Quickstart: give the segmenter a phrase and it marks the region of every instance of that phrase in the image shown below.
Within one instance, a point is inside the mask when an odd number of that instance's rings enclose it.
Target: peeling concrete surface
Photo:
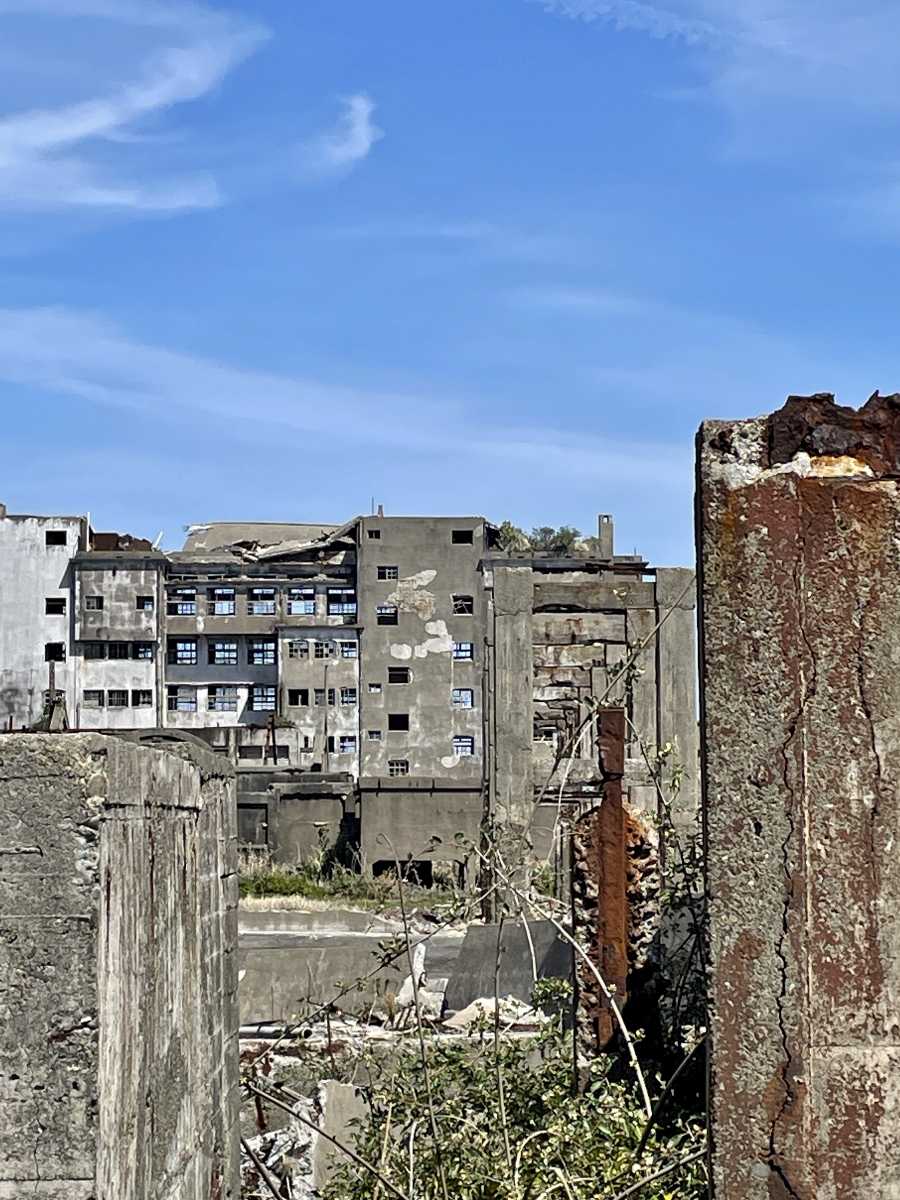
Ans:
[[[239,1186],[233,1129],[237,1116],[236,884],[233,781],[230,770],[211,754],[182,745],[170,753],[102,735],[10,735],[0,738],[0,1032],[0,1196],[87,1200],[237,1200]]]
[[[702,572],[702,661],[706,820],[711,927],[713,1064],[710,1085],[713,1184],[716,1200],[870,1200],[900,1196],[900,881],[894,864],[900,815],[900,506],[896,473],[900,397],[875,397],[858,413],[820,397],[793,397],[772,417],[740,422],[706,422],[699,435],[698,533]]]

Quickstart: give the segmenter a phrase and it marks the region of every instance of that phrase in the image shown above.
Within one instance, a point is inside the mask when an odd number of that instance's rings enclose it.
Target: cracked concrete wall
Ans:
[[[238,1108],[235,830],[233,778],[221,761],[199,749],[176,745],[165,751],[98,734],[11,735],[0,738],[0,1191],[0,1199],[32,1195],[47,1200],[236,1200],[239,1193],[236,1129]]]
[[[859,412],[836,406],[830,397],[794,398],[768,419],[704,423],[698,438],[698,535],[701,564],[702,704],[705,767],[704,792],[710,914],[712,1063],[710,1093],[713,1192],[718,1200],[868,1200],[900,1196],[900,880],[895,861],[900,809],[900,505],[896,445],[900,445],[900,398],[875,397]]]

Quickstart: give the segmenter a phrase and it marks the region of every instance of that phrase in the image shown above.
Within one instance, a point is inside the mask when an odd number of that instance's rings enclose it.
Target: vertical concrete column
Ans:
[[[498,832],[511,843],[518,842],[523,853],[527,849],[534,802],[532,770],[533,714],[533,660],[532,637],[533,579],[531,567],[496,563],[494,567],[493,603],[494,670],[493,689],[494,747],[492,779],[493,819]]]
[[[713,1191],[717,1200],[886,1200],[900,1194],[900,744],[900,398],[876,396],[860,412],[836,406],[830,396],[795,397],[768,419],[704,423],[699,435],[698,535],[701,564],[702,708],[710,918],[712,1059],[710,1098]]]
[[[681,790],[673,814],[676,821],[690,823],[695,819],[699,797],[699,734],[697,704],[696,590],[693,571],[686,568],[659,568],[656,574],[656,620],[661,623],[656,636],[658,693],[658,734],[661,747],[669,742],[677,744],[678,759],[683,769]]]

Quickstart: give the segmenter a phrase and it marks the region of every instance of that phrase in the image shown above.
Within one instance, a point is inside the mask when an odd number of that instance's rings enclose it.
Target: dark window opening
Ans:
[[[217,685],[208,687],[208,710],[215,712],[236,712],[238,708],[238,687]]]
[[[367,530],[367,535],[370,540],[381,540],[381,529],[371,529],[371,528]]]
[[[195,712],[197,708],[197,696],[195,687],[185,686],[168,686],[167,691],[167,705],[168,711],[187,712]]]
[[[134,689],[131,694],[133,707],[152,707],[153,703],[153,695],[151,690],[145,689]]]
[[[128,691],[124,689],[110,689],[107,694],[107,706],[111,708],[116,707],[128,707]]]
[[[410,681],[410,669],[405,667],[388,667],[388,684],[408,684]]]
[[[66,653],[65,644],[60,642],[45,643],[45,650],[44,657],[46,662],[64,662],[66,658]]]
[[[128,659],[131,655],[131,648],[129,643],[125,642],[110,642],[108,645],[108,658],[119,660]]]
[[[292,707],[305,707],[309,705],[309,689],[303,688],[292,688],[288,690],[288,704]]]
[[[196,615],[196,588],[178,588],[171,592],[167,604],[167,614],[177,616]]]
[[[251,665],[274,665],[275,661],[276,644],[274,640],[250,639],[248,660]]]
[[[462,545],[463,544],[472,545],[474,540],[474,531],[470,529],[454,529],[451,536],[452,544]]]
[[[196,665],[198,661],[196,640],[170,640],[168,644],[167,660],[169,664],[178,665]]]
[[[315,587],[298,587],[289,589],[287,604],[287,611],[289,615],[314,615],[316,610],[315,593]]]
[[[155,606],[154,601],[154,597],[150,595],[138,595],[136,598],[136,611],[153,611]]]
[[[104,606],[103,597],[95,595],[89,595],[85,597],[85,609],[88,611],[102,611]]]
[[[149,642],[138,642],[133,644],[133,657],[138,660],[148,660],[152,661],[154,657],[154,644]]]
[[[274,615],[276,610],[275,588],[251,588],[248,595],[247,606],[247,612],[251,615]]]
[[[396,606],[390,605],[380,605],[376,607],[377,624],[385,626],[398,625],[398,610]]]
[[[209,641],[208,646],[208,664],[213,665],[237,665],[238,659],[238,647],[236,641]]]
[[[388,762],[388,772],[391,777],[407,776],[409,773],[409,764],[408,760],[402,759],[390,759]]]
[[[409,713],[388,713],[388,731],[409,731]]]
[[[352,588],[327,588],[327,611],[329,615],[354,615],[357,611],[356,591]]]
[[[474,615],[474,600],[472,596],[468,595],[464,595],[454,594],[452,597],[453,615]]]
[[[251,759],[262,760],[262,746],[246,745],[248,746],[240,746],[238,750],[238,755],[240,759],[250,760]]]
[[[235,588],[210,588],[207,592],[207,610],[210,615],[235,615]]]
[[[83,703],[85,707],[100,708],[104,707],[104,692],[101,690],[92,689],[83,691]]]
[[[67,532],[63,530],[47,530],[45,534],[45,546],[65,546],[67,543]]]
[[[65,615],[66,611],[66,598],[48,597],[45,601],[45,615]]]
[[[461,757],[474,756],[474,736],[454,736],[452,742],[454,755]]]
[[[275,711],[276,705],[276,690],[275,686],[263,685],[256,685],[251,688],[251,697],[250,706],[253,711]]]
[[[377,579],[383,581],[389,581],[398,580],[399,576],[399,568],[395,565],[379,565],[377,568]]]
[[[101,642],[84,642],[82,645],[82,654],[84,659],[89,660],[98,660],[107,658],[107,648],[105,643]]]
[[[453,642],[452,647],[452,657],[456,660],[472,660],[474,656],[474,643],[470,642]]]

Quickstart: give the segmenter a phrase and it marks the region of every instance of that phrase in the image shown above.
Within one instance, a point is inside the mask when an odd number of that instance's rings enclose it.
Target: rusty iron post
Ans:
[[[876,395],[859,411],[837,406],[831,396],[794,397],[768,418],[703,424],[698,439],[698,547],[700,561],[704,799],[710,927],[712,1052],[710,1083],[711,1179],[715,1200],[887,1200],[900,1192],[900,707],[900,397]]]
[[[601,977],[613,991],[620,1007],[625,1004],[628,961],[627,950],[628,928],[626,841],[622,785],[625,763],[625,711],[620,708],[602,709],[597,720],[600,770],[603,786],[601,802],[575,821],[572,836],[572,898],[574,935],[586,951]],[[606,1047],[615,1032],[615,1017],[596,979],[582,959],[575,957],[576,1015],[576,1059],[584,1063]]]

